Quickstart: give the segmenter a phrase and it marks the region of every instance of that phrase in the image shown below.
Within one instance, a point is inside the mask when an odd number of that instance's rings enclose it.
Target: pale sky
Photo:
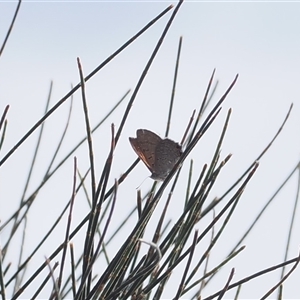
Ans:
[[[232,115],[222,149],[221,159],[232,153],[232,157],[211,194],[210,200],[221,195],[243,172],[263,150],[276,133],[293,102],[294,106],[286,126],[270,150],[260,162],[259,170],[250,183],[227,230],[214,251],[215,259],[211,263],[218,263],[228,252],[297,163],[299,159],[300,96],[300,17],[300,2],[239,2],[187,1],[182,5],[156,58],[148,73],[134,103],[115,154],[110,183],[130,166],[136,158],[127,137],[134,136],[137,128],[146,128],[164,137],[179,37],[183,36],[183,41],[172,123],[169,137],[179,143],[194,108],[198,111],[209,79],[214,68],[219,85],[211,108],[225,91],[238,73],[239,79],[228,97],[218,118],[185,162],[181,177],[182,182],[170,217],[175,221],[181,211],[190,159],[194,160],[195,181],[203,165],[210,162],[229,108],[232,108]],[[0,97],[1,111],[9,103],[8,128],[1,154],[2,158],[43,114],[51,80],[53,80],[53,91],[50,108],[80,81],[76,59],[80,57],[85,76],[170,4],[177,4],[169,1],[153,2],[68,2],[24,1],[10,38],[0,59]],[[216,286],[209,286],[202,298],[224,286],[231,268],[236,267],[233,282],[262,269],[282,262],[298,179],[294,176],[284,189],[244,243],[248,247],[215,279]],[[90,80],[86,86],[91,124],[95,125],[129,89],[133,90],[171,13],[169,12],[152,27]],[[28,233],[36,228],[45,233],[69,198],[71,191],[73,162],[72,157],[42,191],[33,210],[33,219],[28,225]],[[35,132],[1,168],[1,222],[6,220],[17,206],[22,191],[37,137]],[[46,121],[45,132],[29,192],[35,189],[41,173],[45,170],[62,132],[69,108],[69,100]],[[136,205],[136,188],[151,173],[140,162],[120,189],[114,224]],[[98,178],[109,150],[111,122],[117,127],[130,97],[125,101],[94,136],[96,169]],[[78,90],[74,96],[73,112],[68,133],[57,162],[85,135],[84,117],[82,111],[81,94]],[[259,298],[280,279],[278,271],[243,286],[240,298]],[[16,6],[16,1],[0,2],[0,38],[4,39]],[[284,298],[299,298],[299,270],[285,283]],[[83,174],[88,166],[87,146],[83,145],[76,153],[80,170]],[[299,249],[299,217],[296,218],[298,232],[293,233],[289,259],[297,256]],[[54,248],[49,246],[41,250],[37,267]],[[153,180],[147,179],[141,187],[144,194],[151,185]],[[80,207],[82,200],[77,200],[78,222],[83,217]],[[174,290],[166,290],[166,299],[174,297]],[[57,239],[53,238],[54,245],[64,238],[60,231]],[[25,250],[29,253],[35,243],[33,239]],[[126,229],[130,232],[135,223],[133,219]],[[196,225],[201,233],[206,223]],[[49,213],[39,219],[40,211]],[[228,292],[227,298],[233,297],[234,293]]]

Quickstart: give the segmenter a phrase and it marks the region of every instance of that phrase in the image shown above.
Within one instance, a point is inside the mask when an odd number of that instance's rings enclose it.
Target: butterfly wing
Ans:
[[[153,169],[155,165],[155,150],[157,146],[162,140],[159,136],[152,132],[148,130],[144,129],[138,129],[136,135],[137,133],[137,138],[129,138],[129,140],[134,150],[140,158],[152,173],[153,173]]]
[[[173,168],[179,159],[182,153],[182,147],[177,143],[167,138],[158,143],[158,144],[155,150],[155,160],[153,168],[153,172],[151,178],[155,180],[163,180],[167,177],[169,173]]]

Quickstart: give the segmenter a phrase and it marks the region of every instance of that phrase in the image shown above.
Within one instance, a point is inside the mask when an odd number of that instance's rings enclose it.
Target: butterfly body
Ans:
[[[167,138],[163,139],[154,133],[148,130],[144,129],[137,129],[137,138],[128,138],[133,148],[139,157],[145,164],[152,173],[151,178],[158,181],[164,180],[167,176],[179,159],[182,153],[182,147],[177,143]]]

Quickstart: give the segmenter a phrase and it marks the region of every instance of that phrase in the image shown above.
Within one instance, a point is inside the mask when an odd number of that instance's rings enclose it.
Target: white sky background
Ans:
[[[277,132],[292,102],[294,107],[285,128],[270,150],[261,161],[259,170],[248,186],[224,235],[212,253],[217,257],[211,263],[211,268],[224,257],[299,160],[300,28],[300,3],[244,2],[186,2],[182,6],[137,96],[115,153],[110,183],[130,166],[137,157],[127,140],[139,128],[146,128],[164,136],[179,36],[184,36],[170,137],[179,142],[194,108],[198,110],[209,79],[214,68],[219,84],[214,101],[218,100],[238,73],[239,79],[224,104],[221,114],[190,155],[194,159],[195,179],[205,163],[209,163],[229,108],[233,110],[221,155],[222,159],[230,153],[234,155],[225,168],[211,194],[210,200],[224,192],[256,158]],[[54,84],[51,106],[63,97],[79,80],[76,58],[80,57],[85,76],[172,2],[113,2],[79,3],[73,2],[53,3],[24,1],[11,36],[0,60],[0,111],[9,103],[8,127],[2,153],[2,158],[43,114],[51,79]],[[202,298],[220,289],[226,282],[231,267],[236,267],[233,282],[262,269],[282,262],[296,188],[295,175],[258,224],[245,243],[246,249],[220,275],[213,286],[209,286]],[[129,89],[133,89],[169,17],[170,12],[89,81],[86,86],[91,121],[94,126]],[[73,162],[71,158],[39,194],[32,212],[33,218],[29,221],[27,232],[39,240],[67,202],[71,193]],[[1,221],[6,220],[18,205],[32,156],[37,137],[35,132],[1,168]],[[69,106],[69,100],[48,119],[37,164],[29,190],[33,191],[51,158],[64,126]],[[135,206],[136,188],[150,173],[141,162],[120,188],[114,220],[114,224],[123,219],[124,214]],[[114,123],[117,129],[129,97],[94,136],[94,142],[97,177],[101,174],[103,163],[109,151],[110,124]],[[85,129],[80,90],[74,96],[73,113],[68,133],[57,162],[85,135]],[[244,299],[261,297],[279,278],[278,271],[243,286],[241,295]],[[171,216],[175,221],[182,209],[189,163],[189,158],[183,168],[180,187],[174,196]],[[4,38],[16,6],[16,2],[0,2],[0,38]],[[285,283],[284,298],[299,298],[299,270]],[[78,223],[88,210],[81,193],[75,205],[74,224]],[[83,145],[76,153],[80,170],[84,173],[88,165],[87,146]],[[299,250],[299,232],[294,232],[289,258],[294,258]],[[55,246],[44,247],[32,267],[38,266]],[[52,239],[53,245],[63,240],[64,232],[59,230]],[[24,252],[29,254],[36,242],[32,236]],[[144,193],[153,184],[150,178],[140,187]],[[123,234],[128,234],[135,224],[133,219]],[[172,287],[164,297],[175,297]],[[200,232],[206,227],[200,222],[197,227]],[[229,291],[227,298],[234,295]],[[296,229],[300,226],[298,217]],[[3,241],[6,233],[2,232]]]

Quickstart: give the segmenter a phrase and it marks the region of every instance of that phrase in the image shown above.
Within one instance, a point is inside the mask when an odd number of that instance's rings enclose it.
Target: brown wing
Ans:
[[[180,145],[177,143],[167,138],[163,140],[157,145],[155,152],[155,157],[156,157],[151,178],[155,179],[156,180],[164,180],[168,175],[175,165],[179,159],[182,153],[182,149]]]
[[[162,140],[159,136],[152,132],[148,130],[144,129],[138,129],[136,135],[137,133],[137,138],[129,138],[129,140],[133,148],[142,161],[143,161],[150,171],[153,172],[153,170],[155,162],[155,150],[157,146],[161,141]]]

